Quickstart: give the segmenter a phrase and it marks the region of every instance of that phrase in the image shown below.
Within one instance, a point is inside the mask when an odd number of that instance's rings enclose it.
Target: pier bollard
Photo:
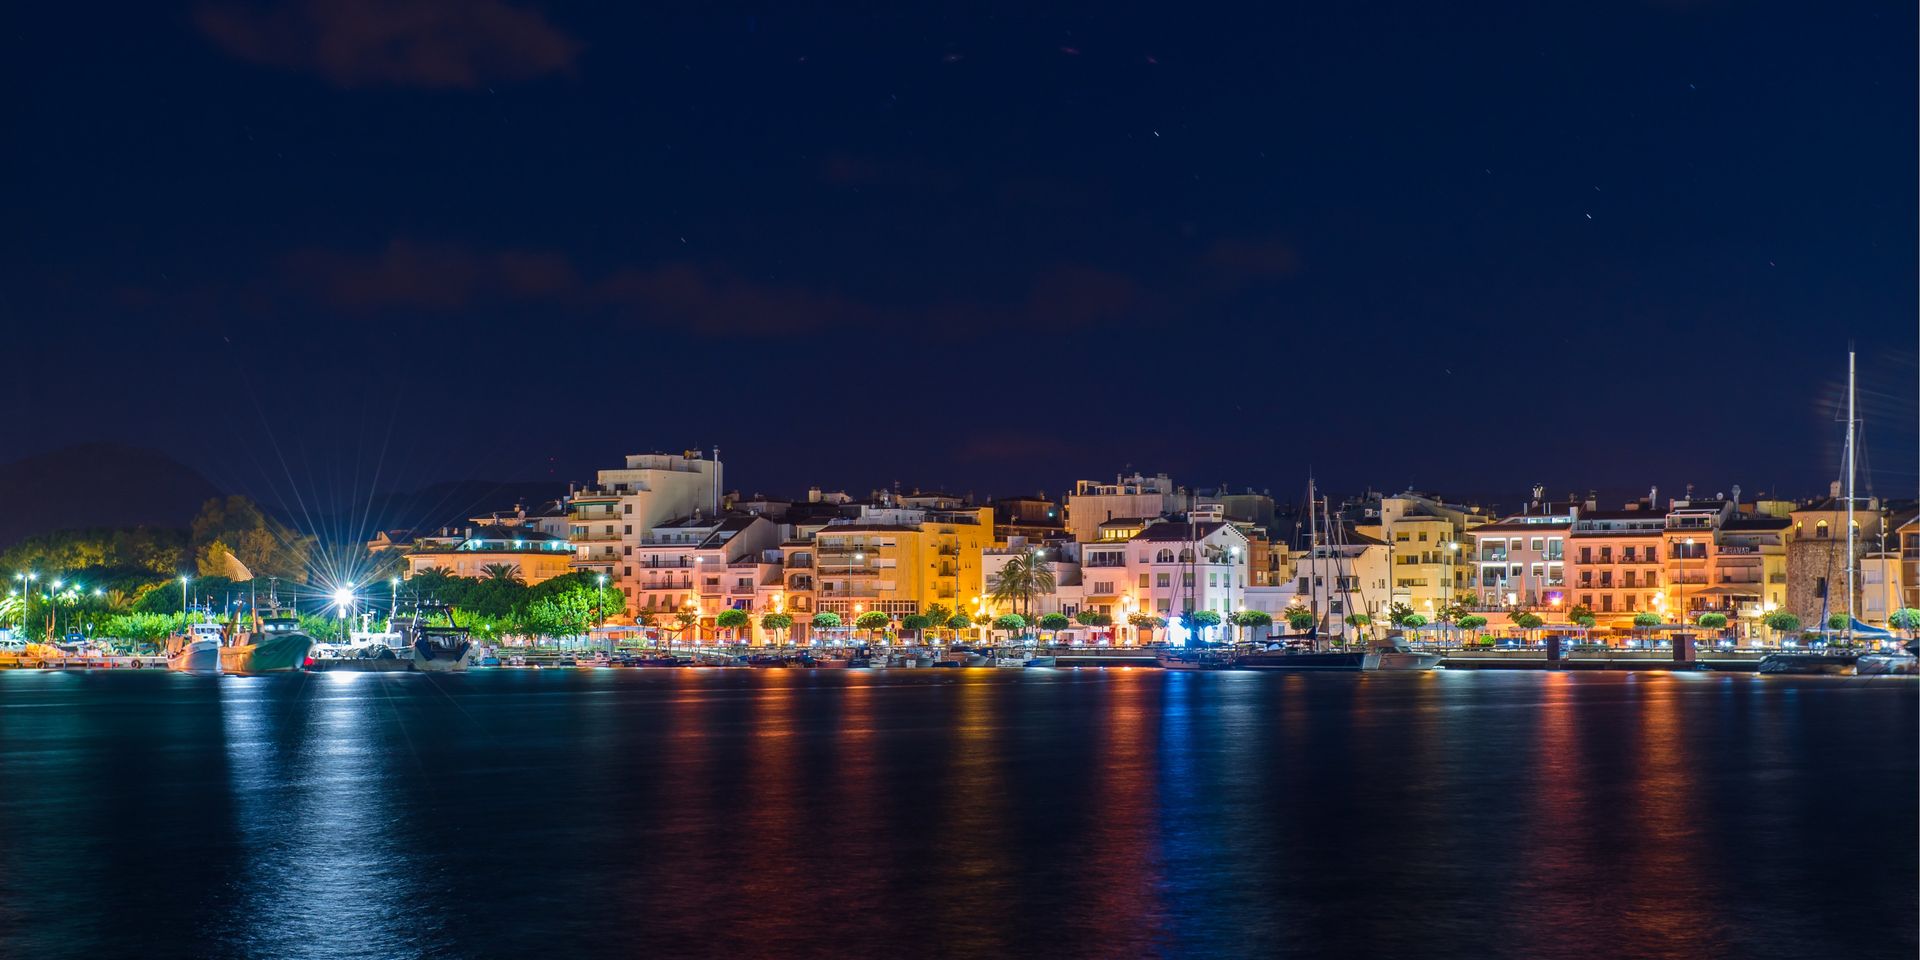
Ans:
[[[1559,634],[1550,634],[1545,637],[1547,669],[1552,670],[1562,669],[1564,653],[1563,646],[1565,638]]]
[[[1689,632],[1683,632],[1672,635],[1672,652],[1673,662],[1676,666],[1685,665],[1691,666],[1697,663],[1694,641],[1694,635]]]

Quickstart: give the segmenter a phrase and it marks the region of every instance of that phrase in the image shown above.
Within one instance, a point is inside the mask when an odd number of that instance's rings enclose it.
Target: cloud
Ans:
[[[492,82],[522,80],[571,69],[581,46],[537,11],[498,0],[287,0],[262,7],[223,0],[203,4],[194,11],[198,26],[215,44],[233,56],[254,63],[317,73],[340,87],[399,86],[438,89],[471,89]]]
[[[460,246],[426,244],[408,240],[396,240],[374,256],[326,250],[302,250],[287,257],[284,272],[299,291],[349,309],[364,310],[398,307],[443,311],[462,310],[482,298],[500,297],[521,300],[553,300],[575,292],[580,282],[566,257],[553,253],[512,251],[482,253]]]
[[[872,307],[837,296],[795,287],[753,281],[729,270],[681,262],[648,268],[629,268],[614,272],[597,287],[599,299],[634,311],[644,320],[691,324],[702,333],[717,334],[736,332],[796,332],[873,325],[879,316]]]
[[[539,250],[491,250],[401,238],[374,253],[307,248],[284,257],[280,276],[284,290],[354,312],[375,312],[392,309],[447,313],[514,302],[550,305],[583,314],[612,314],[647,326],[674,326],[715,337],[741,333],[802,334],[919,326],[956,331],[1059,329],[1122,320],[1157,303],[1129,277],[1077,263],[1039,269],[1015,297],[986,299],[969,290],[948,292],[931,303],[887,304],[846,296],[827,288],[752,277],[722,264],[681,261],[621,267],[602,274],[583,276],[568,254]]]
[[[1293,276],[1300,268],[1297,251],[1290,245],[1275,240],[1251,240],[1229,239],[1214,244],[1202,257],[1202,266],[1213,281],[1231,288],[1267,282]]]

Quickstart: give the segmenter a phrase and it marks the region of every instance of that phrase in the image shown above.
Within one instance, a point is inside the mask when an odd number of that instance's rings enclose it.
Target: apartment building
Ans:
[[[574,555],[570,542],[530,528],[499,526],[468,527],[460,537],[419,539],[406,557],[408,577],[427,570],[441,570],[450,575],[477,579],[491,577],[495,569],[506,569],[527,584],[532,585],[571,572]]]
[[[1551,609],[1565,606],[1565,549],[1578,509],[1544,507],[1538,512],[1527,512],[1477,527],[1468,533],[1473,543],[1473,594],[1481,607],[1510,607],[1517,604],[1529,607]]]
[[[1184,515],[1191,505],[1191,497],[1185,488],[1176,487],[1165,473],[1148,478],[1137,473],[1129,477],[1116,477],[1112,483],[1088,480],[1078,481],[1064,504],[1067,537],[1079,542],[1089,542],[1098,539],[1101,524],[1117,518],[1138,518],[1149,519]]]
[[[1476,567],[1468,533],[1493,519],[1469,507],[1449,503],[1421,494],[1409,492],[1381,498],[1375,515],[1354,526],[1357,532],[1386,544],[1390,554],[1392,586],[1388,602],[1403,604],[1429,617],[1459,596],[1474,596]]]
[[[720,515],[721,466],[717,459],[704,459],[697,450],[680,455],[644,454],[626,456],[624,467],[599,471],[595,485],[572,494],[568,512],[568,536],[575,548],[574,568],[606,574],[630,599],[643,591],[638,584],[622,574],[638,551],[654,544],[656,526],[700,514],[712,519]]]
[[[1634,614],[1647,611],[1665,615],[1664,549],[1667,527],[1665,515],[1644,502],[1623,510],[1582,509],[1572,521],[1565,550],[1565,595],[1571,598],[1569,605],[1585,606],[1594,613],[1598,627],[1630,631]]]
[[[991,507],[938,509],[905,506],[863,505],[858,518],[835,520],[821,527],[811,540],[812,550],[789,545],[783,548],[789,557],[804,553],[813,573],[800,575],[801,567],[788,570],[790,587],[795,575],[805,576],[814,588],[811,604],[817,612],[835,612],[845,620],[874,609],[897,618],[917,613],[936,603],[957,611],[982,595],[981,555],[992,543],[993,517]]]

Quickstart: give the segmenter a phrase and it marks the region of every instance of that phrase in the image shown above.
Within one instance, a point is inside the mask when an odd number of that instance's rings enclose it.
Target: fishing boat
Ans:
[[[217,674],[221,672],[221,650],[225,632],[220,624],[204,622],[188,625],[188,633],[169,639],[167,664],[169,671],[196,674]]]
[[[1030,668],[1051,668],[1057,666],[1057,657],[1049,655],[1042,655],[1029,658],[1024,662],[1023,666]]]
[[[253,675],[291,671],[303,667],[313,643],[313,639],[302,631],[297,617],[290,615],[273,615],[259,620],[259,629],[250,633],[244,641],[230,643],[219,650],[220,669],[228,674]]]
[[[468,628],[457,626],[451,607],[443,603],[426,602],[417,606],[411,618],[395,618],[395,625],[411,658],[414,669],[426,672],[465,672],[474,647]],[[429,619],[435,614],[444,615],[446,624],[429,623]]]

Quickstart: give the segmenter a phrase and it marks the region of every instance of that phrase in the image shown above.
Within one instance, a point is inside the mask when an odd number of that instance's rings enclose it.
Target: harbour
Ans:
[[[50,958],[121,955],[383,958],[423,956],[626,956],[635,940],[676,956],[776,956],[991,955],[1019,942],[1060,957],[1272,955],[1303,957],[1908,957],[1916,948],[1914,845],[1920,687],[1902,680],[1697,673],[1455,671],[1317,675],[1108,669],[1042,670],[579,669],[201,677],[160,672],[0,673],[0,780],[0,819],[13,826],[0,852],[0,946],[11,955]],[[1361,924],[1350,918],[1386,900],[1398,906]]]

